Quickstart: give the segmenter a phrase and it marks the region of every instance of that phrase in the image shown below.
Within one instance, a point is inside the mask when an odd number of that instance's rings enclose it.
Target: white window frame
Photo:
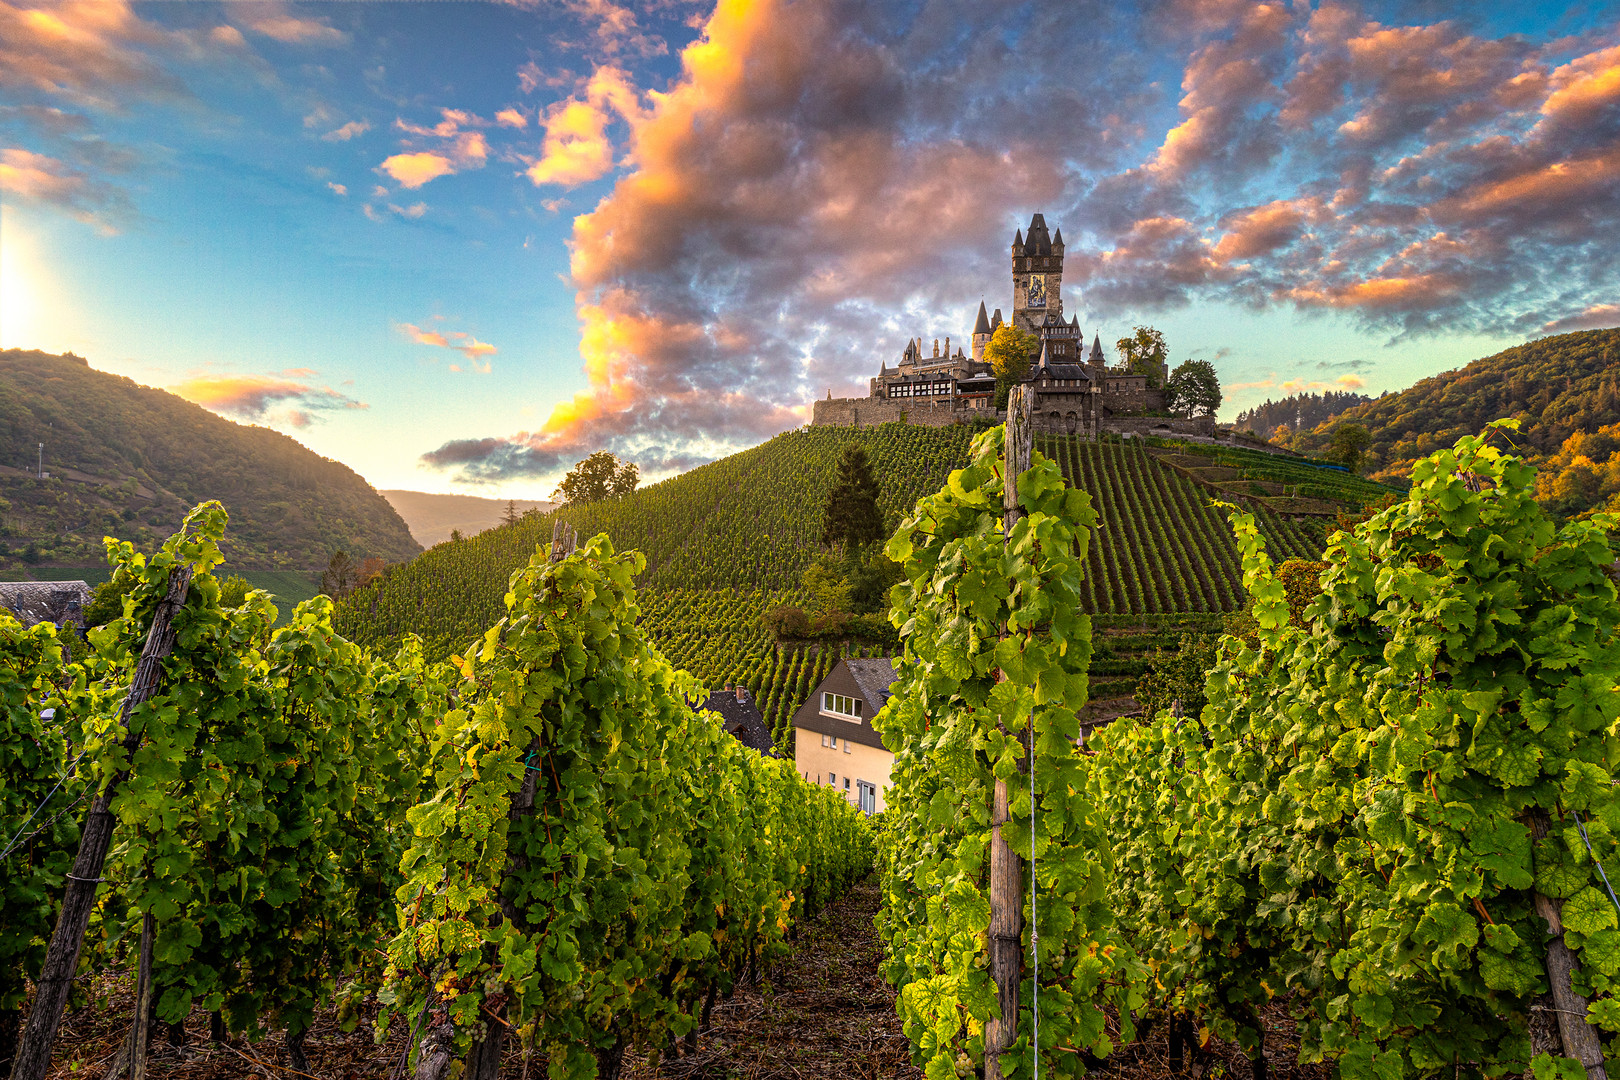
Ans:
[[[857,723],[861,722],[865,703],[862,699],[829,692],[823,692],[820,711],[824,715]]]

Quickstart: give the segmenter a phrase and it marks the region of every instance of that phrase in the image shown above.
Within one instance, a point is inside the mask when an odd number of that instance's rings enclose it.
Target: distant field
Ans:
[[[271,593],[278,608],[278,625],[285,624],[297,604],[314,596],[319,592],[319,575],[293,571],[230,571],[227,566],[225,573],[243,577],[254,587]],[[34,567],[23,570],[0,570],[0,581],[60,581],[83,580],[93,588],[109,579],[110,573],[105,566],[88,567]]]

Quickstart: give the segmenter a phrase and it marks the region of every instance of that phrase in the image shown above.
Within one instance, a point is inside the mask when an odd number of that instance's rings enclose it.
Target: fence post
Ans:
[[[996,986],[1001,1016],[990,1020],[985,1027],[985,1080],[1001,1080],[1000,1057],[1016,1039],[1019,988],[1023,950],[1021,946],[1022,862],[1003,835],[1002,828],[1009,820],[1008,787],[1005,779],[995,779],[991,818],[990,861],[990,917],[988,931],[989,972]],[[1017,476],[1030,467],[1032,452],[1032,425],[1033,387],[1022,385],[1013,387],[1009,401],[1004,443],[1004,535],[1008,537],[1023,514],[1017,492]],[[1005,680],[1005,673],[998,671],[998,681]]]
[[[176,565],[170,572],[168,591],[155,610],[149,632],[118,719],[127,732],[122,742],[126,766],[111,777],[92,803],[81,834],[81,844],[70,872],[59,916],[36,986],[35,998],[11,1080],[44,1080],[79,958],[105,860],[115,828],[109,804],[129,774],[128,764],[142,740],[142,732],[128,732],[129,719],[133,711],[159,691],[163,662],[171,652],[177,639],[172,619],[185,604],[194,570],[190,565]]]

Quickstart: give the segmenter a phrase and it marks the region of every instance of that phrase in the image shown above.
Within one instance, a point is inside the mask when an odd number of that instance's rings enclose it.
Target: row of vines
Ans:
[[[820,511],[836,460],[852,440],[865,446],[881,488],[880,507],[894,523],[968,461],[969,427],[927,428],[893,424],[874,428],[808,427],[637,492],[624,500],[568,507],[435,548],[357,591],[338,606],[336,627],[354,641],[380,648],[416,633],[429,660],[455,655],[504,612],[502,599],[509,577],[546,541],[559,517],[585,535],[608,534],[618,548],[642,551],[647,565],[638,578],[643,628],[672,663],[698,677],[710,690],[737,683],[748,687],[781,747],[791,746],[790,716],[840,656],[875,654],[871,644],[830,642],[807,648],[778,648],[761,627],[761,615],[780,604],[804,605],[798,584],[819,543]],[[1126,615],[1232,611],[1243,604],[1237,551],[1204,492],[1142,452],[1136,445],[1053,437],[1041,442],[1072,484],[1091,493],[1102,518],[1086,574],[1085,611]],[[1321,540],[1310,529],[1282,516],[1263,514],[1262,524],[1276,551],[1316,558]]]
[[[1040,453],[1016,483],[1023,519],[1004,527],[1001,431],[989,432],[948,488],[921,503],[888,545],[907,568],[891,619],[907,628],[890,704],[873,720],[896,756],[883,849],[886,972],[899,989],[898,1010],[927,1076],[1079,1076],[1147,1026],[1161,1026],[1181,1063],[1214,1035],[1242,1046],[1261,1080],[1284,1029],[1303,1063],[1322,1063],[1350,1080],[1534,1075],[1539,1080],[1600,1080],[1620,1044],[1620,809],[1620,595],[1614,570],[1620,518],[1604,515],[1559,526],[1534,502],[1534,469],[1475,436],[1415,464],[1409,497],[1332,539],[1315,600],[1292,608],[1259,521],[1229,506],[1254,628],[1221,641],[1202,712],[1121,720],[1076,747],[1092,641],[1084,572],[1098,568],[1091,529],[1104,536],[1115,523]],[[1129,471],[1129,450],[1104,448],[1092,459],[1069,457],[1081,475]],[[999,940],[1022,948],[1005,984],[994,981]],[[996,866],[998,843],[1012,851],[1014,889]],[[1010,1038],[998,1028],[1006,1000],[1018,1008]]]
[[[284,627],[265,592],[225,607],[216,576],[225,511],[208,503],[153,557],[109,542],[116,573],[136,580],[122,617],[78,640],[45,623],[26,630],[0,615],[0,1062],[12,1059],[29,980],[57,987],[46,956],[65,956],[68,976],[147,961],[152,1015],[178,1040],[194,1007],[212,1013],[218,1033],[285,1030],[293,1068],[305,1070],[301,1041],[317,1009],[335,1004],[352,1027],[368,994],[383,1001],[378,1035],[402,1023],[435,1076],[464,1059],[468,1076],[493,1077],[505,1033],[540,1055],[553,1077],[590,1075],[635,1045],[655,1052],[694,1028],[703,1009],[745,972],[779,954],[794,922],[825,905],[869,871],[873,850],[863,818],[836,792],[802,782],[789,765],[745,749],[702,712],[703,686],[662,657],[639,626],[634,581],[643,557],[616,553],[602,536],[567,557],[538,553],[513,577],[502,617],[453,663],[428,663],[414,638],[386,656],[371,653],[336,632],[326,597],[302,603]],[[50,1061],[55,1022],[36,998],[13,1075],[39,1080]],[[106,797],[114,840],[86,873],[80,824]],[[155,693],[132,690],[142,652],[162,660]],[[64,916],[76,888],[94,898],[87,931]]]

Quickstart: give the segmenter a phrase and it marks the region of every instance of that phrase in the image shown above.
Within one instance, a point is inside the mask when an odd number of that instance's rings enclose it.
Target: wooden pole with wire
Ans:
[[[988,969],[996,988],[1001,1017],[990,1019],[985,1028],[985,1080],[1001,1080],[1000,1056],[1016,1041],[1019,988],[1022,962],[1021,932],[1023,866],[1021,857],[1013,851],[1002,831],[1010,819],[1008,784],[1003,778],[995,779],[991,811],[990,866],[990,915],[988,931]],[[1032,452],[1033,387],[1021,385],[1013,387],[1009,400],[1004,443],[1004,536],[1009,539],[1023,512],[1018,500],[1017,477],[1030,467]],[[1005,672],[997,672],[998,681],[1005,681]]]

